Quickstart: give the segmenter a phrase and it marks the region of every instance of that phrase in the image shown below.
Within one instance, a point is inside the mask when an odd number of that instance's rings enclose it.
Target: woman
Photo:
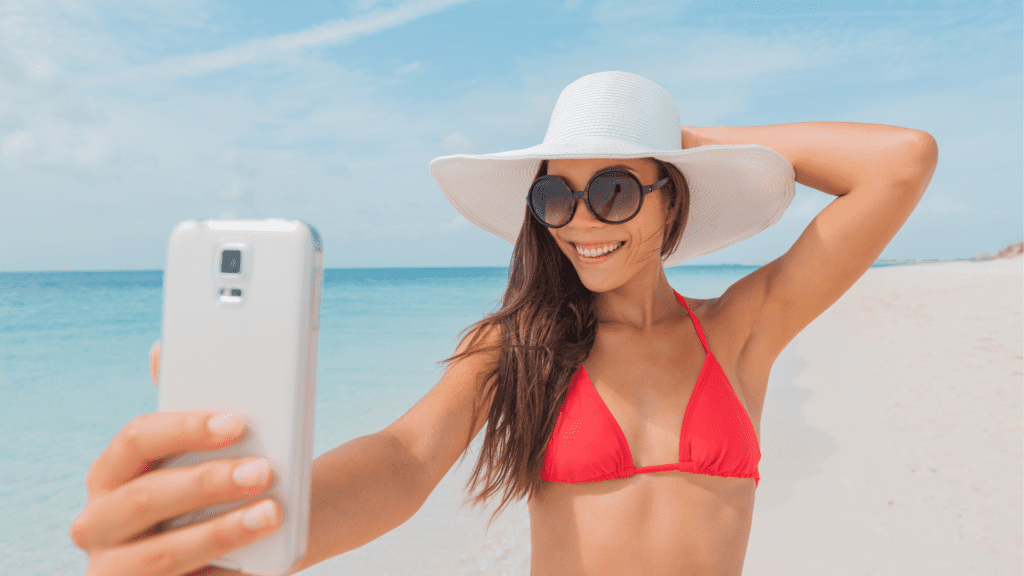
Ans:
[[[371,541],[410,518],[486,423],[485,441],[470,482],[477,504],[501,492],[501,507],[518,498],[528,498],[532,536],[532,575],[741,574],[749,532],[758,474],[760,417],[770,368],[785,345],[834,302],[870,267],[916,206],[934,171],[938,148],[927,133],[881,125],[818,123],[736,128],[683,128],[673,99],[656,84],[633,74],[611,72],[586,76],[567,87],[557,103],[543,144],[524,150],[480,156],[452,156],[435,160],[430,167],[446,196],[471,222],[516,244],[502,309],[478,322],[460,344],[440,382],[406,414],[384,430],[343,444],[315,460],[309,548],[295,572]],[[266,490],[270,472],[256,467],[248,477],[231,475],[249,461],[212,461],[192,469],[153,470],[156,461],[180,450],[210,449],[236,440],[244,431],[238,421],[211,432],[215,413],[140,415],[119,432],[88,473],[89,503],[70,529],[75,543],[90,554],[90,574],[230,574],[226,569],[201,568],[214,558],[272,532],[281,514],[271,500],[272,518],[264,525],[238,511],[174,532],[156,534],[155,523],[214,503],[238,500]],[[736,282],[718,298],[686,299],[669,287],[663,268],[725,247],[775,224],[793,197],[794,181],[839,197],[823,210],[785,254]]]

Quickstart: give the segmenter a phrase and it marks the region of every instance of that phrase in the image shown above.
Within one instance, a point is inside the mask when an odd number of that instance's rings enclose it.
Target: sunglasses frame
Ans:
[[[573,191],[569,183],[557,176],[551,175],[545,175],[538,178],[532,183],[528,191],[527,200],[530,210],[537,221],[548,228],[562,228],[573,220],[578,203],[576,200],[582,198],[587,208],[599,221],[609,224],[622,224],[636,217],[642,208],[645,196],[667,184],[670,179],[664,178],[648,186],[643,186],[639,179],[631,173],[620,168],[608,168],[595,173],[589,180],[583,191]],[[627,218],[619,221],[610,221],[603,218],[595,211],[590,202],[589,190],[596,179],[608,173],[618,173],[623,174],[635,181],[641,191],[640,201],[635,212]],[[548,224],[537,213],[531,200],[534,185],[546,179],[556,179],[562,183],[572,196],[572,206],[568,217],[565,223],[556,225]]]

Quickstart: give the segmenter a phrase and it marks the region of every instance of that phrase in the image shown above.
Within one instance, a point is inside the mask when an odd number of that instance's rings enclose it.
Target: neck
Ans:
[[[596,314],[599,324],[618,325],[641,332],[669,323],[677,321],[686,315],[685,309],[681,306],[668,282],[662,265],[659,260],[656,265],[639,273],[621,286],[596,295]]]

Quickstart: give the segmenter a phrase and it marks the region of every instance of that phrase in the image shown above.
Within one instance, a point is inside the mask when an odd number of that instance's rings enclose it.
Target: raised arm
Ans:
[[[736,292],[756,301],[758,309],[748,342],[754,343],[764,357],[773,360],[789,341],[852,286],[872,264],[908,218],[925,191],[937,163],[938,150],[934,139],[926,132],[884,125],[848,123],[815,122],[751,127],[682,128],[683,148],[717,144],[760,144],[779,152],[794,168],[798,183],[838,197],[820,212],[786,253],[736,284]]]

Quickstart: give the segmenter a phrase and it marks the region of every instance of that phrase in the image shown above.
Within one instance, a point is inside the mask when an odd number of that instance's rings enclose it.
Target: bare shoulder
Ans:
[[[713,349],[717,357],[737,356],[742,350],[758,321],[761,312],[767,301],[766,296],[769,275],[773,264],[769,263],[753,271],[736,281],[718,297],[704,299],[686,298],[687,302],[705,328],[709,342],[714,344]]]
[[[483,404],[474,412],[473,407],[489,373],[496,365],[500,356],[501,335],[498,326],[483,330],[475,329],[468,334],[456,350],[455,356],[469,350],[483,350],[451,361],[440,381],[406,413],[383,431],[399,439],[423,466],[431,491],[469,446],[470,439],[475,437],[486,422],[486,416],[489,412],[489,398],[483,397]]]
[[[705,330],[710,347],[729,378],[738,388],[751,411],[759,414],[765,396],[768,375],[773,364],[785,345],[779,346],[778,340],[764,337],[766,309],[769,304],[767,290],[776,262],[764,265],[736,281],[720,297],[701,300],[687,299]]]

